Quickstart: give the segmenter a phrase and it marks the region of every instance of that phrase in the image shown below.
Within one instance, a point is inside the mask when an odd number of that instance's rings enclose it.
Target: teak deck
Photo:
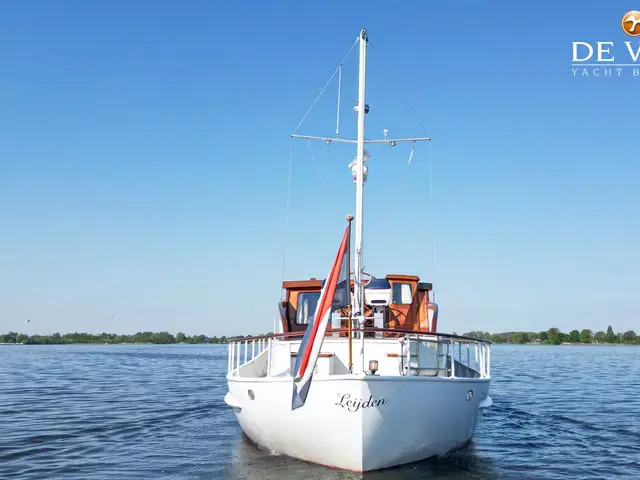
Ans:
[[[389,305],[385,319],[385,328],[419,331],[426,333],[437,333],[437,317],[433,317],[433,325],[431,325],[427,309],[429,301],[429,293],[432,289],[432,283],[420,282],[419,276],[403,274],[390,274],[385,277],[391,285],[393,292],[393,302]],[[312,299],[320,295],[323,280],[312,278],[308,280],[284,281],[282,286],[285,291],[285,300],[279,303],[280,317],[283,333],[304,332],[308,324],[303,322],[316,310]],[[365,317],[373,317],[373,309],[365,305]],[[338,310],[342,317],[347,317],[348,313],[347,309]],[[366,327],[373,327],[373,320],[367,320]],[[341,320],[341,327],[347,328],[347,320]],[[352,295],[354,288],[354,283],[352,279],[350,283]],[[393,333],[384,333],[383,336],[397,336]],[[345,332],[340,336],[347,336]],[[357,328],[354,322],[353,329]]]

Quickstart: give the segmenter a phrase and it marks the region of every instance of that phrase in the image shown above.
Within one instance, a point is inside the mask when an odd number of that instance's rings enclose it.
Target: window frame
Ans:
[[[318,302],[320,298],[321,292],[306,291],[304,292],[300,292],[297,296],[297,306],[294,321],[295,325],[308,325],[312,324],[315,319],[314,317]],[[306,295],[312,298],[315,296],[316,298],[315,305],[312,312],[308,313],[307,320],[306,324],[299,321],[302,314],[302,308]]]
[[[413,284],[409,282],[392,282],[392,303],[396,305],[410,305],[413,301],[414,292],[413,289]],[[403,297],[403,293],[402,286],[407,286],[409,290],[409,302],[402,302]]]

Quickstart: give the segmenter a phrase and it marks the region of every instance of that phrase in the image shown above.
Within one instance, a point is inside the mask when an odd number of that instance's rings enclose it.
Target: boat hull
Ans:
[[[360,472],[386,468],[417,461],[445,453],[466,443],[474,434],[483,408],[490,405],[489,389],[490,379],[366,376],[347,375],[328,378],[314,378],[305,406],[295,410],[291,409],[292,379],[276,378],[251,379],[229,377],[229,392],[224,400],[234,408],[237,419],[244,433],[256,444],[272,452],[331,467]]]

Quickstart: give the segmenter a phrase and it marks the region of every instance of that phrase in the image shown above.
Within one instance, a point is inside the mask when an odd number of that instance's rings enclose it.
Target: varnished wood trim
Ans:
[[[402,281],[402,280],[410,282],[419,282],[420,278],[418,276],[405,274],[387,274],[385,278],[389,280]]]
[[[288,289],[320,289],[322,285],[322,280],[318,280],[314,278],[308,280],[290,281],[284,281],[282,284],[283,288]]]

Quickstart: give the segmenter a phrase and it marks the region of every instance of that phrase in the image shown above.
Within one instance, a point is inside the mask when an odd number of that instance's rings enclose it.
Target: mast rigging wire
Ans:
[[[431,257],[432,269],[432,281],[434,285],[436,272],[435,263],[435,230],[433,222],[432,187],[432,148],[431,141],[429,141],[429,206],[427,210],[427,215],[430,220],[431,229],[430,227],[432,242],[432,253]],[[403,98],[405,103],[415,119],[427,136],[429,136],[428,130],[424,125],[407,99],[407,96],[400,86],[395,88]],[[392,62],[383,62],[384,68],[389,76],[394,77],[389,66],[393,64]],[[373,48],[375,48],[374,44],[369,39],[369,45]],[[435,303],[435,291],[432,290],[433,300]],[[410,163],[412,157],[410,157],[409,162]]]
[[[344,63],[349,56],[356,45],[360,41],[358,36],[347,53],[327,81],[307,111],[294,130],[292,136],[296,133],[337,73],[339,74],[338,81],[338,91],[336,124],[336,138],[339,138],[340,103],[341,93],[342,69]],[[293,147],[291,143],[290,152],[285,213],[285,217],[282,278],[283,282],[285,277],[288,221],[288,217],[290,205],[291,176],[292,166],[292,153]],[[429,204],[428,215],[430,218],[433,211],[432,200],[432,151],[431,142],[429,142]],[[406,105],[421,128],[428,135],[428,131],[418,116],[408,100],[402,89],[398,88],[399,92],[404,99]],[[432,264],[432,280],[435,284],[435,229],[431,218],[432,254],[431,262]],[[318,174],[320,176],[323,189],[326,189],[320,173],[313,153],[307,139],[307,145]],[[407,166],[411,163],[415,148],[415,141],[409,157]],[[372,48],[376,48],[369,39],[368,43]],[[433,295],[433,300],[435,303],[435,292],[432,291]],[[404,183],[404,174],[401,182]],[[389,67],[385,67],[388,71]]]
[[[341,68],[344,63],[352,51],[355,46],[359,41],[359,37],[358,37],[340,63],[322,89],[312,104],[298,124],[292,133],[292,135],[296,134],[301,125],[307,117],[332,80],[339,71],[341,72]]]
[[[315,105],[337,73],[339,73],[338,98],[336,129],[336,138],[338,138],[339,127],[340,99],[342,72],[342,68],[344,63],[360,40],[358,36],[343,58],[309,108],[294,130],[292,136],[296,133]],[[288,219],[290,207],[291,185],[292,162],[293,154],[293,139],[290,140],[290,149],[286,198],[285,207],[284,235],[283,244],[282,277],[282,282],[284,282],[286,271],[286,260],[288,229]],[[316,170],[319,176],[324,190],[326,191],[326,186],[322,180],[322,176],[316,163],[314,155],[307,139],[307,144],[313,161],[316,166]],[[281,289],[281,302],[283,299],[284,291]]]

